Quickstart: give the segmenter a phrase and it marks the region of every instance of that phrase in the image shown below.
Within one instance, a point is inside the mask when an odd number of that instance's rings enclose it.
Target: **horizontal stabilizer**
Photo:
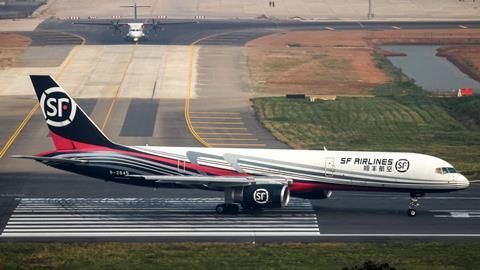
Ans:
[[[88,162],[86,160],[70,159],[63,158],[47,157],[32,156],[18,155],[12,155],[11,158],[15,158],[30,159],[38,161],[44,163],[56,162],[61,163],[80,164],[84,164]]]

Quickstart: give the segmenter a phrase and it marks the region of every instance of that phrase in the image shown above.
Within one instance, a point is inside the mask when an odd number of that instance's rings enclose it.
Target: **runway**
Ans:
[[[0,161],[0,241],[153,241],[239,241],[243,242],[302,241],[383,241],[391,239],[478,239],[480,235],[480,185],[473,185],[467,190],[449,194],[428,195],[420,200],[422,204],[416,219],[405,216],[409,197],[405,194],[336,192],[329,200],[294,200],[292,206],[285,209],[241,214],[237,216],[219,216],[214,213],[214,207],[220,200],[222,193],[210,191],[179,189],[166,189],[158,190],[120,185],[65,173],[28,160],[15,160],[6,157],[13,154],[34,154],[51,148],[50,138],[41,114],[37,110]],[[249,40],[275,31],[311,29],[330,31],[349,29],[390,29],[394,26],[402,29],[480,27],[480,22],[343,22],[225,21],[204,21],[194,25],[169,27],[139,45],[168,45],[189,46],[197,40],[198,52],[196,63],[197,82],[191,84],[198,95],[190,100],[188,116],[192,126],[210,146],[286,148],[257,122],[248,100],[252,95],[240,72],[246,68],[240,51],[242,45]],[[129,96],[117,97],[111,111],[112,98],[93,97],[80,99],[79,103],[99,126],[106,122],[104,132],[114,141],[130,145],[202,146],[189,129],[185,115],[185,84],[178,87],[180,98],[168,99],[140,98]],[[86,45],[131,45],[107,28],[72,26],[70,21],[47,20],[33,32],[21,32],[33,38],[32,48],[44,56],[51,67],[59,65],[84,37]],[[3,147],[35,103],[33,96],[3,96],[0,102],[0,142]],[[105,66],[99,65],[88,78],[106,70]],[[44,52],[53,45],[59,46],[55,55]],[[94,90],[99,81],[93,80],[86,84]],[[156,85],[151,86],[151,96],[158,94]],[[224,132],[232,127],[242,132]],[[35,65],[27,56],[24,63]],[[124,84],[136,87],[136,82],[132,81]],[[128,65],[120,71],[128,74]],[[66,71],[67,76],[79,75]],[[63,33],[70,30],[75,36]],[[125,58],[118,62],[125,66]]]
[[[279,242],[288,241],[314,242],[319,241],[381,241],[406,239],[419,241],[432,240],[472,240],[480,237],[480,186],[474,185],[465,191],[443,194],[428,194],[419,200],[421,204],[417,217],[411,218],[406,215],[408,195],[396,193],[335,192],[328,200],[305,200],[293,198],[291,205],[283,209],[274,209],[257,212],[243,212],[238,215],[220,216],[214,212],[215,205],[220,202],[223,194],[219,192],[184,189],[152,189],[122,185],[53,171],[45,173],[1,174],[0,213],[2,217],[0,225],[0,241],[86,241],[191,241]]]

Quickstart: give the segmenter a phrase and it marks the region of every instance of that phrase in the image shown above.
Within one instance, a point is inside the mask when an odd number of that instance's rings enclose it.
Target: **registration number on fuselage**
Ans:
[[[129,174],[129,172],[124,170],[109,170],[109,175],[114,176],[128,176]]]

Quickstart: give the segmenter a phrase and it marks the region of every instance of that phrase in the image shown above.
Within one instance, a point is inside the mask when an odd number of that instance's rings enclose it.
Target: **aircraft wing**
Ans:
[[[146,26],[164,25],[173,25],[190,24],[198,24],[199,22],[200,21],[195,21],[177,22],[161,22],[157,21],[155,22],[148,22],[142,23]]]
[[[86,25],[92,25],[109,26],[121,26],[128,25],[128,23],[114,22],[73,22],[73,24]]]
[[[35,160],[44,163],[58,162],[62,163],[79,164],[86,164],[87,162],[86,160],[72,159],[63,158],[47,157],[32,156],[20,155],[14,155],[9,157],[14,158],[18,158]]]
[[[174,176],[166,175],[128,175],[131,177],[145,180],[149,180],[154,181],[158,183],[171,183],[175,184],[196,185],[202,185],[219,187],[223,187],[246,186],[257,184],[282,184],[287,185],[292,183],[291,179],[280,177],[266,177],[244,176],[180,176],[172,175]]]

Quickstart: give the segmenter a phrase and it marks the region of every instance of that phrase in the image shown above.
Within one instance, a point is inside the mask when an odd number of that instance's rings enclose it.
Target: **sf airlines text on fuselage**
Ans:
[[[392,166],[394,161],[393,159],[389,159],[371,158],[341,158],[340,164],[351,164],[353,161],[353,164],[358,165],[375,165]]]
[[[394,168],[397,172],[404,173],[409,169],[410,165],[409,161],[405,159],[400,159],[395,162],[394,163],[394,159],[378,158],[340,158],[340,164],[346,164],[363,165],[363,171],[370,172],[381,172],[392,173]]]

